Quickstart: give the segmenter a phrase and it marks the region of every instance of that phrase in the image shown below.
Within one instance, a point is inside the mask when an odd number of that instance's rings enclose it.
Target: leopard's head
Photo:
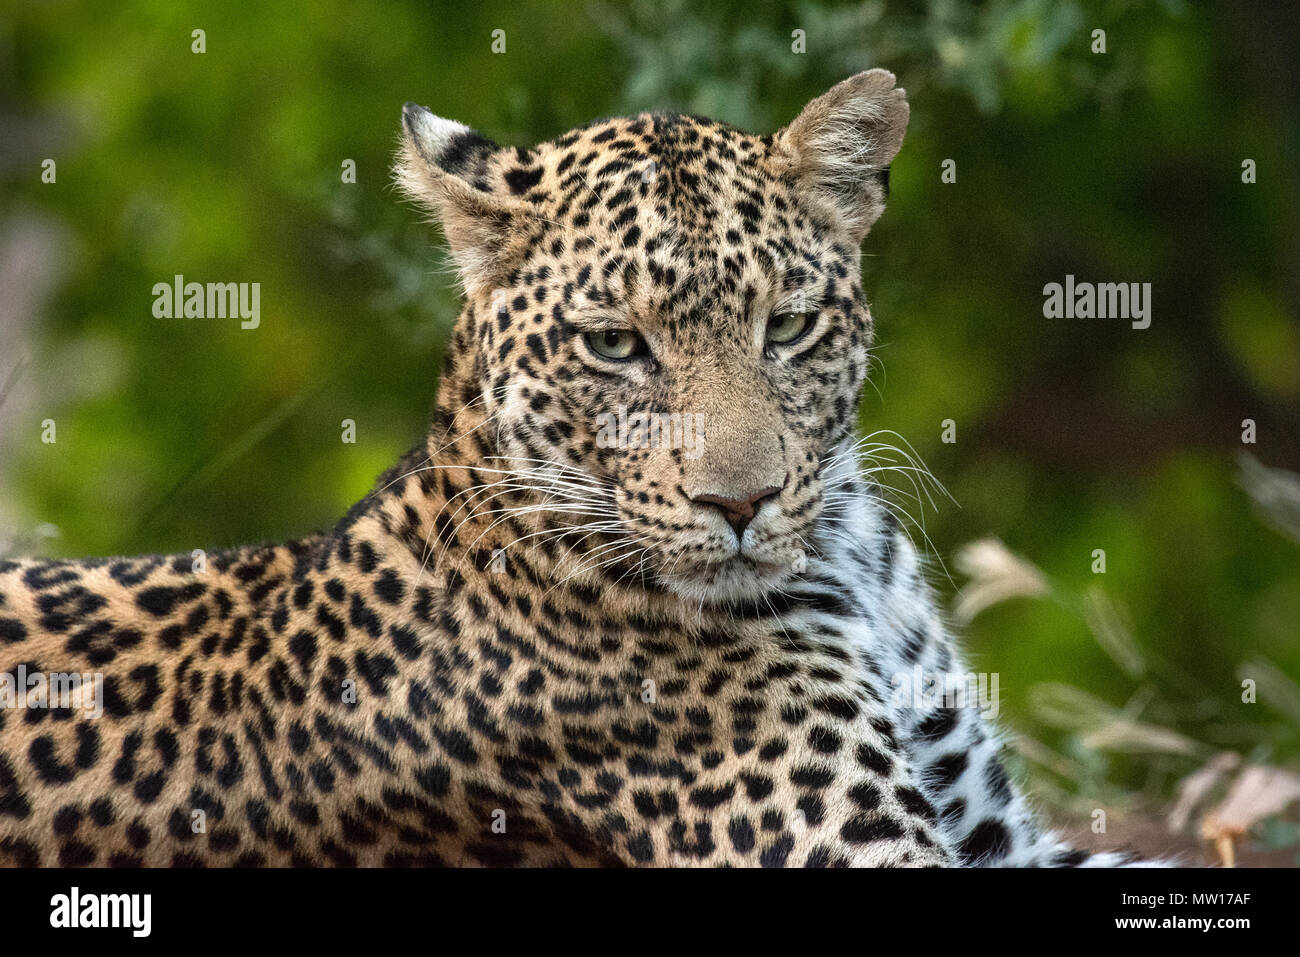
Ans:
[[[712,120],[656,113],[599,121],[529,149],[500,147],[469,128],[408,103],[397,182],[441,221],[467,297],[454,348],[473,352],[456,358],[492,421],[503,468],[534,477],[551,474],[573,502],[588,498],[589,512],[574,506],[559,520],[596,527],[627,545],[609,550],[610,561],[634,561],[682,596],[713,603],[752,598],[780,585],[800,568],[810,527],[825,507],[823,466],[828,456],[853,429],[858,398],[867,370],[873,323],[860,280],[860,242],[884,209],[890,163],[900,148],[909,115],[905,93],[886,70],[870,70],[844,81],[808,104],[794,121],[773,136],[752,136]]]

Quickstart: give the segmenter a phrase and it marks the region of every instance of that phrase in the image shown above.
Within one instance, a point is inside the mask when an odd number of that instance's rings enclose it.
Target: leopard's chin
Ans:
[[[795,576],[795,570],[789,562],[775,563],[758,561],[740,553],[721,561],[699,564],[688,568],[676,567],[656,573],[659,581],[670,591],[687,603],[706,606],[726,606],[759,600],[778,589]]]

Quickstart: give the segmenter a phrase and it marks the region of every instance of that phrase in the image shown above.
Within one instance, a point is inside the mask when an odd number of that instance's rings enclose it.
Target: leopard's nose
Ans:
[[[734,497],[711,493],[706,493],[689,496],[691,501],[700,504],[715,506],[721,510],[726,520],[740,537],[762,503],[776,496],[781,490],[781,486],[769,486],[740,497]]]

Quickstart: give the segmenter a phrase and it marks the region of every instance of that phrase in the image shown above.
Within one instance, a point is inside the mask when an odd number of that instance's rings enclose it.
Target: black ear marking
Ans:
[[[888,198],[890,190],[890,175],[891,165],[886,165],[881,173],[881,178],[883,193],[884,197]]]
[[[472,171],[476,171],[483,165],[486,158],[500,148],[495,142],[472,130],[451,139],[442,153],[440,159],[442,167],[449,172],[458,175],[467,175]]]

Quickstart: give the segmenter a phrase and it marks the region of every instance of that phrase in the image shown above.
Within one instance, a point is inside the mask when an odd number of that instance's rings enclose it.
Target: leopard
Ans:
[[[1140,866],[1131,852],[1075,850],[1046,828],[1007,768],[1007,743],[979,703],[905,691],[911,676],[967,673],[921,551],[865,463],[857,412],[873,354],[874,322],[862,281],[862,244],[884,209],[911,108],[893,73],[874,68],[835,84],[775,134],[753,135],[725,123],[669,111],[598,120],[530,148],[501,146],[469,127],[411,103],[404,106],[394,183],[443,232],[463,295],[426,434],[332,529],[282,544],[134,557],[0,560],[0,671],[9,678],[9,706],[0,709],[0,862],[13,867],[813,867]]]

